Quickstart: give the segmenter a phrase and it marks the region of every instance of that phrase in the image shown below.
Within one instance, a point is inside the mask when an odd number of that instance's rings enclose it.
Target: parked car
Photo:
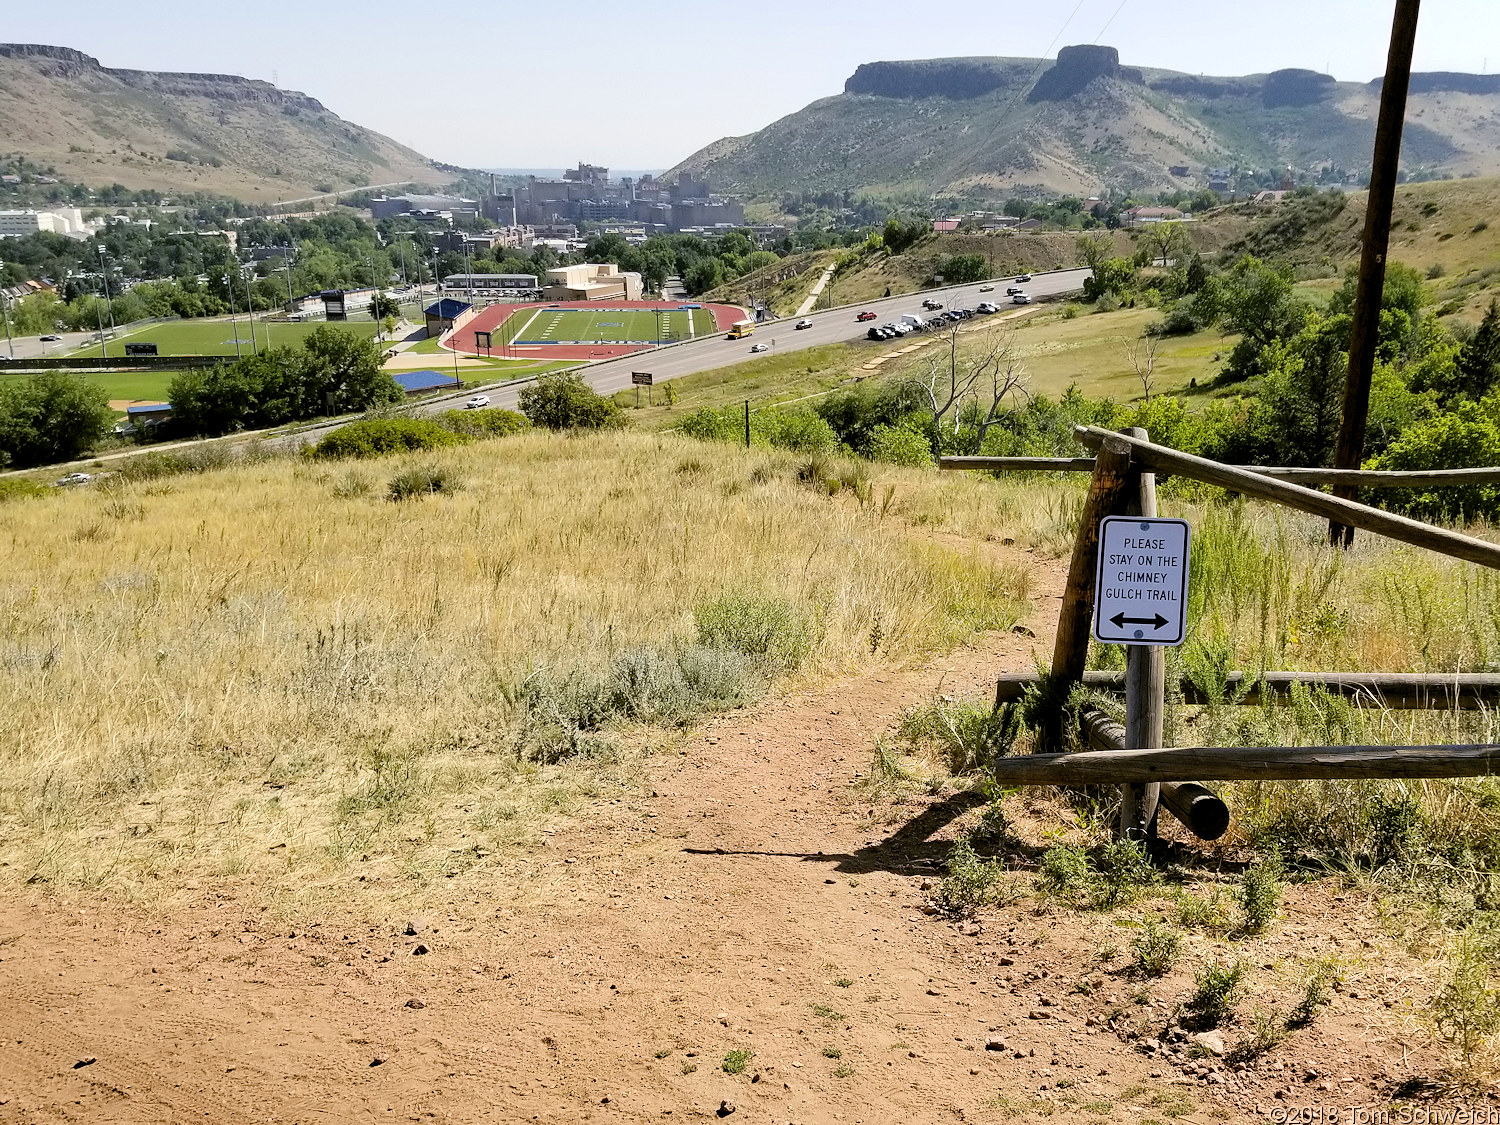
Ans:
[[[881,340],[885,338],[883,331],[880,327],[876,327],[872,326],[867,332],[867,338],[871,340]]]
[[[1024,292],[1019,292],[1012,296],[1012,303],[1019,305],[1031,303],[1031,297]]]
[[[962,317],[961,313],[956,310],[949,310],[943,314],[948,321],[956,321],[963,318]]]
[[[1032,275],[1026,273],[1016,276],[1014,280],[1018,283],[1026,283],[1032,281]]]
[[[760,341],[759,343],[753,344],[749,350],[752,354],[770,350],[770,345]]]
[[[922,301],[922,307],[929,310],[939,310],[944,308],[943,303],[929,298]]]
[[[478,395],[468,399],[465,405],[466,409],[481,409],[489,406],[491,399],[485,395]]]
[[[888,323],[880,327],[880,331],[883,339],[890,339],[895,337],[899,334],[894,324]]]
[[[58,342],[61,340],[61,336],[56,334],[47,334],[39,337],[41,342]]]
[[[992,292],[996,287],[992,284],[986,284],[979,287],[979,292]]]
[[[86,473],[77,472],[66,475],[55,482],[57,486],[68,486],[87,483],[93,480],[92,475]]]
[[[794,327],[797,330],[807,329],[813,327],[813,323],[811,319],[807,318],[803,318],[797,322]]]
[[[866,310],[857,314],[856,321],[861,322],[872,321],[878,318],[874,312]]]
[[[933,329],[945,327],[948,322],[942,317],[933,317],[926,323],[925,327],[929,329]]]
[[[986,301],[979,304],[976,308],[976,312],[982,314],[990,314],[998,312],[998,307],[992,303]]]

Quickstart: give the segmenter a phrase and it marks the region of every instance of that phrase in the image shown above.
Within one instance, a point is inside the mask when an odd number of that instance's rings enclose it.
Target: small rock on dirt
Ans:
[[[407,919],[403,932],[409,936],[414,936],[422,932],[426,927],[426,922],[424,918],[418,916]]]
[[[94,1064],[98,1059],[93,1056],[87,1056],[76,1061],[73,1065],[73,1069],[79,1069]]]
[[[1225,1054],[1226,1046],[1222,1035],[1216,1031],[1209,1031],[1192,1034],[1189,1039],[1192,1043],[1206,1050],[1217,1057],[1221,1057]]]
[[[412,950],[412,955],[417,956],[429,954],[430,950],[429,947],[424,944],[417,944]]]
[[[415,1010],[420,1010],[426,1007],[425,1002],[419,999],[413,998],[406,1001],[404,1007]]]
[[[736,1112],[736,1106],[730,1101],[722,1100],[716,1115],[722,1118],[730,1115]]]
[[[990,1051],[1003,1051],[1007,1049],[1007,1044],[1003,1039],[991,1037],[987,1040],[985,1046],[985,1050]]]

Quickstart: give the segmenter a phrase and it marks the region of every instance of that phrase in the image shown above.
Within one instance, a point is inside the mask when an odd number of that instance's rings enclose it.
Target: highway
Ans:
[[[1011,277],[961,286],[933,289],[868,302],[861,305],[809,314],[813,327],[796,331],[792,317],[760,325],[749,340],[727,340],[724,334],[593,364],[584,369],[584,378],[598,393],[609,394],[632,387],[631,372],[650,371],[655,384],[703,371],[729,366],[751,359],[750,345],[757,343],[772,344],[772,354],[837,343],[866,342],[872,355],[910,343],[911,337],[883,342],[865,341],[868,328],[893,321],[905,313],[932,315],[921,308],[923,299],[941,300],[947,308],[972,307],[987,299],[1009,313],[1014,307],[1004,289],[1017,284]],[[1077,269],[1036,274],[1020,287],[1036,300],[1054,298],[1080,290],[1089,269]],[[434,409],[450,409],[454,400],[482,392],[490,397],[492,406],[514,407],[522,382],[471,387],[458,396],[445,396],[441,402],[426,400]],[[877,313],[876,321],[856,322],[856,314],[864,309]],[[981,285],[995,285],[993,292],[980,293]],[[476,373],[469,368],[464,375],[469,378]]]

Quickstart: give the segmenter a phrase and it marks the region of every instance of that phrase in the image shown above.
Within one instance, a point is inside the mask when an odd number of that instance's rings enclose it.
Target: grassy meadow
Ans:
[[[149,324],[128,333],[122,333],[105,343],[107,357],[122,358],[125,343],[156,343],[161,355],[206,355],[229,356],[252,353],[251,323],[242,313],[235,322],[228,317],[178,320]],[[279,322],[266,320],[263,314],[257,314],[254,324],[254,342],[256,347],[285,347],[294,346],[324,321]],[[367,338],[375,337],[376,325],[365,314],[344,322],[336,322],[333,326]],[[100,345],[95,341],[68,354],[79,356],[100,355]],[[238,338],[240,353],[235,349]]]
[[[264,891],[308,904],[358,888],[375,899],[417,896],[436,879],[484,870],[500,851],[588,797],[627,783],[638,756],[668,744],[696,712],[752,701],[765,689],[881,662],[903,664],[1015,621],[1027,602],[1028,575],[929,530],[1018,530],[1017,513],[989,503],[985,482],[940,480],[935,473],[844,467],[846,486],[817,475],[809,488],[793,455],[709,448],[686,439],[635,432],[578,437],[537,434],[352,465],[267,457],[200,474],[128,480],[6,504],[0,587],[0,881],[102,891],[145,900],[175,894],[189,879],[249,877]],[[447,491],[418,500],[388,501],[388,481],[408,468],[440,469]]]

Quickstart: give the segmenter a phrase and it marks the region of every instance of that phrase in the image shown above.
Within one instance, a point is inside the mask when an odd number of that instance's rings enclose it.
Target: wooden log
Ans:
[[[1263,476],[1307,486],[1347,484],[1363,488],[1390,489],[1470,486],[1500,483],[1500,467],[1484,467],[1423,471],[1369,470],[1345,470],[1313,467],[1240,465],[1232,467]],[[968,457],[945,457],[940,460],[940,468],[951,471],[1047,471],[1092,472],[1094,458]]]
[[[1118,785],[1137,782],[1204,780],[1290,780],[1447,778],[1490,775],[1500,769],[1500,743],[1446,746],[1193,747],[1162,749],[1131,749],[1071,754],[1046,754],[999,758],[993,764],[994,777],[1002,785]]]
[[[1226,682],[1231,693],[1249,678],[1254,685],[1236,701],[1242,705],[1260,705],[1270,697],[1286,695],[1295,684],[1319,687],[1331,693],[1358,699],[1391,710],[1481,710],[1500,705],[1500,673],[1425,673],[1277,672],[1260,673],[1230,672]],[[996,684],[996,706],[1020,700],[1028,686],[1038,681],[1035,673],[1001,674]],[[1117,671],[1085,671],[1082,681],[1085,686],[1105,691],[1124,691],[1125,673]],[[1201,705],[1209,700],[1185,677],[1179,683],[1183,702]]]
[[[1134,749],[1162,747],[1164,718],[1165,650],[1160,645],[1127,646],[1125,747]],[[1119,830],[1121,839],[1144,839],[1153,835],[1160,794],[1159,783],[1123,786]],[[1126,514],[1153,519],[1157,514],[1154,474],[1133,467],[1126,491]],[[1148,431],[1133,426],[1123,432],[1134,440],[1149,440]]]
[[[1051,672],[1055,680],[1066,683],[1076,682],[1081,678],[1086,660],[1094,601],[1099,523],[1103,518],[1116,512],[1127,484],[1130,460],[1125,438],[1110,434],[1099,449],[1093,476],[1081,515],[1071,559],[1060,613]]]
[[[1495,544],[1296,485],[1093,427],[1076,427],[1075,436],[1082,444],[1098,450],[1107,442],[1128,442],[1132,459],[1156,471],[1171,473],[1267,500],[1334,521],[1343,526],[1371,531],[1397,540],[1480,565],[1500,569],[1500,544]]]
[[[1066,471],[1093,472],[1096,460],[1091,457],[1072,458],[955,456],[940,458],[939,469],[954,471],[964,470],[1023,471]]]
[[[1204,840],[1218,840],[1227,830],[1230,817],[1226,803],[1210,790],[1197,782],[1164,782],[1159,785],[1159,804],[1195,835]],[[1125,728],[1097,709],[1090,707],[1082,710],[1080,724],[1086,743],[1096,750],[1118,750],[1124,748]]]

